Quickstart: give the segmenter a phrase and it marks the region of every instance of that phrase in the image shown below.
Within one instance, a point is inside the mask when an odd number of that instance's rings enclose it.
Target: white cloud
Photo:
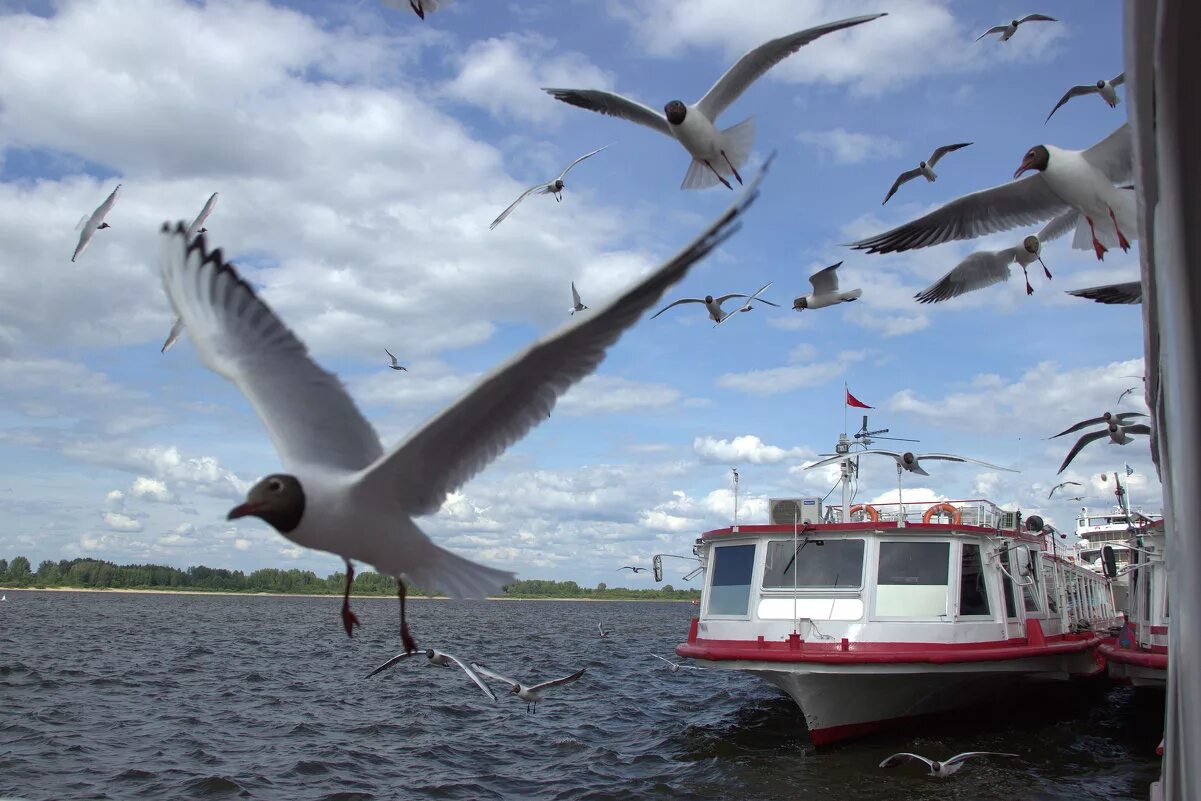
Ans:
[[[822,131],[816,130],[800,131],[796,138],[803,143],[816,147],[823,155],[828,157],[837,165],[857,164],[890,156],[900,155],[901,149],[900,142],[886,136],[847,131],[845,128],[838,128]]]
[[[866,351],[841,351],[832,360],[814,361],[817,357],[811,350],[801,349],[793,352],[789,357],[790,364],[778,367],[754,370],[740,373],[724,373],[716,379],[716,386],[756,395],[776,395],[819,384],[844,375],[850,365],[867,357]]]
[[[729,439],[719,439],[709,436],[702,436],[694,439],[693,448],[697,455],[704,461],[714,463],[736,463],[769,464],[785,460],[806,458],[813,453],[807,448],[797,447],[786,449],[764,443],[757,435],[742,435]]]
[[[129,489],[129,495],[135,498],[166,503],[175,501],[176,497],[168,488],[164,481],[150,478],[143,476],[138,476]]]
[[[556,405],[556,409],[567,415],[578,416],[590,416],[666,409],[680,402],[681,392],[665,384],[636,381],[615,376],[593,375],[586,378],[566,393]]]
[[[252,546],[252,541],[240,537],[235,539],[233,544],[235,549],[239,551],[248,551]]]
[[[133,532],[139,532],[143,530],[144,526],[142,522],[126,514],[118,512],[106,512],[103,516],[103,521],[106,526],[114,531]]]

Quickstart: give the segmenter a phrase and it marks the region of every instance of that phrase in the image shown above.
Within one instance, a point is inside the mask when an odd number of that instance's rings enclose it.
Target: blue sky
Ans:
[[[774,68],[720,117],[722,128],[756,116],[755,162],[780,154],[743,230],[688,276],[668,297],[751,291],[772,280],[768,306],[713,330],[698,307],[680,307],[630,330],[596,374],[562,400],[554,415],[420,524],[442,545],[523,576],[613,583],[622,564],[646,564],[653,552],[687,553],[695,535],[731,520],[730,466],[742,471],[742,520],[764,520],[767,498],[824,495],[834,481],[829,471],[800,469],[831,446],[843,424],[842,384],[876,408],[871,423],[920,440],[917,450],[958,453],[1021,469],[1016,475],[947,464],[906,485],[906,498],[985,498],[1041,514],[1070,531],[1076,502],[1045,499],[1069,443],[1045,437],[1108,408],[1143,369],[1139,307],[1099,307],[1063,291],[1137,276],[1137,253],[1110,252],[1103,263],[1059,240],[1043,250],[1053,281],[1032,270],[1035,295],[1026,298],[1020,278],[931,308],[911,298],[973,250],[1013,246],[1029,229],[892,256],[865,255],[841,244],[908,220],[955,196],[1009,180],[1026,149],[1040,141],[1078,149],[1101,139],[1126,118],[1091,96],[1074,100],[1042,122],[1067,87],[1117,75],[1122,65],[1119,3],[1046,2],[1038,8],[1062,22],[1025,25],[1009,43],[975,36],[1029,9],[1009,3],[761,1],[752,16],[734,0],[484,2],[459,0],[426,18],[372,3],[103,1],[7,4],[0,18],[0,554],[251,568],[292,565],[330,573],[338,558],[297,548],[260,522],[223,520],[251,482],[279,466],[268,437],[235,387],[201,367],[189,342],[158,354],[172,317],[157,278],[155,231],[163,219],[193,218],[211,192],[222,193],[208,230],[322,363],[339,374],[389,447],[493,366],[566,319],[573,279],[587,304],[597,305],[687,241],[732,199],[726,190],[680,191],[689,158],[680,146],[651,130],[564,105],[539,91],[540,86],[612,89],[659,109],[671,98],[695,102],[744,51],[773,37],[846,16],[887,10],[889,17],[816,41]],[[1131,463],[1133,500],[1158,511],[1160,493],[1144,439],[1130,446],[1090,445],[1064,477],[1084,481],[1088,504],[1107,507],[1113,498],[1099,473]],[[788,309],[814,271],[842,259],[842,287],[864,289],[861,301],[799,314]],[[563,203],[533,196],[493,232],[487,224],[526,187],[551,178],[578,154],[613,145],[569,174]],[[75,222],[120,183],[124,194],[85,256],[71,265]],[[975,142],[940,163],[938,183],[911,182],[880,207],[892,179],[942,143]],[[896,494],[892,468],[865,462],[860,499]],[[410,372],[387,371],[384,346],[397,353]],[[1120,408],[1144,411],[1141,389]]]

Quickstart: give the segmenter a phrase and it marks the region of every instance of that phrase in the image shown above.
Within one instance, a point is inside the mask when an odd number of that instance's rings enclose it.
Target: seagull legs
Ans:
[[[1042,266],[1044,270],[1045,275],[1048,280],[1052,280],[1052,275],[1047,267],[1043,261],[1039,257],[1039,262]]]
[[[1090,227],[1090,232],[1095,253],[1098,260],[1103,260],[1105,252],[1107,252],[1107,248],[1096,238],[1094,224],[1092,218],[1086,216],[1086,219]]]
[[[730,161],[724,150],[720,152],[721,154],[733,173],[736,179],[741,186],[743,184],[743,180],[737,170],[734,166]]]
[[[709,161],[705,160],[704,162],[714,174],[721,183],[728,189],[732,189],[731,185],[724,177],[720,175]],[[741,184],[741,179],[738,180]]]
[[[1022,267],[1025,279],[1026,287],[1026,292],[1028,296],[1033,294],[1034,292],[1033,288],[1029,281],[1027,269],[1024,265]]]
[[[1115,215],[1110,207],[1109,213],[1118,237],[1119,246],[1123,249],[1124,252],[1129,250],[1130,244],[1119,227]]]
[[[425,16],[422,0],[410,0],[410,5],[413,11],[424,21]]]
[[[346,580],[343,603],[341,611],[342,621],[346,632],[349,638],[353,636],[353,627],[361,625],[359,620],[355,614],[350,610],[349,603],[350,592],[354,577],[354,567],[348,559],[346,563],[347,569]]]
[[[398,577],[398,597],[400,604],[400,628],[403,647],[406,652],[414,652],[420,650],[411,635],[408,628],[405,615],[406,595],[406,587],[404,581]]]

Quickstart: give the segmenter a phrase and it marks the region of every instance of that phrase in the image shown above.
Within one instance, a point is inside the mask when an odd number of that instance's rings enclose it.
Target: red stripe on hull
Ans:
[[[1050,655],[1081,652],[1099,646],[1102,640],[1094,636],[1063,635],[1047,638],[1044,645],[1030,645],[1023,639],[977,643],[851,643],[846,651],[841,650],[841,644],[826,645],[799,641],[799,644],[696,639],[676,647],[676,653],[682,657],[712,661],[745,660],[749,661],[836,664],[894,664],[917,663],[946,664],[1011,660]]]
[[[1167,671],[1167,659],[1166,647],[1163,653],[1133,650],[1119,647],[1112,643],[1103,643],[1099,648],[1100,653],[1104,655],[1109,661],[1125,664],[1135,665],[1140,667]]]

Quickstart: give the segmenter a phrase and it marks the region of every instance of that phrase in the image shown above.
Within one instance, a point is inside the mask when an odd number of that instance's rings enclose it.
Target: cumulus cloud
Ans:
[[[813,453],[809,449],[798,447],[787,449],[765,443],[756,435],[743,435],[728,439],[719,439],[709,436],[702,436],[694,439],[693,449],[703,461],[719,463],[737,463],[768,464],[790,459],[805,458]]]
[[[106,512],[103,516],[103,522],[110,529],[115,531],[132,532],[139,532],[143,530],[144,526],[142,522],[126,514],[118,512]]]
[[[824,383],[844,375],[850,365],[865,358],[866,351],[840,351],[831,359],[820,359],[811,346],[800,346],[790,354],[787,365],[735,373],[724,373],[716,379],[716,386],[756,395],[776,395]]]
[[[648,411],[670,408],[682,399],[680,391],[666,384],[636,381],[615,376],[593,375],[586,378],[564,395],[555,408],[567,415],[578,416],[588,416],[625,413],[635,411]]]
[[[808,130],[799,132],[796,137],[801,142],[815,147],[836,165],[857,164],[899,154],[901,150],[900,142],[886,136],[849,131],[840,127],[828,130]]]

